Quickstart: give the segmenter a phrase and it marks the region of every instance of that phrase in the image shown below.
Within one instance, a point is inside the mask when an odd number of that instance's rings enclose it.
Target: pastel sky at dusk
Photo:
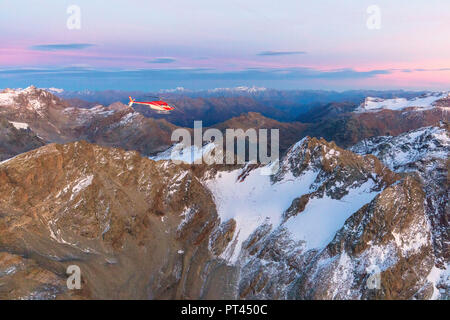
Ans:
[[[338,90],[370,88],[377,89],[450,90],[450,0],[318,0],[314,1],[292,0],[168,0],[162,1],[120,0],[1,0],[0,5],[0,87],[24,87],[32,84],[42,87],[59,87],[68,90],[93,89],[153,90],[174,88],[180,86],[190,89],[204,89],[245,85],[285,89],[329,89]],[[81,29],[70,30],[67,26],[69,15],[66,8],[76,4],[81,10]],[[368,29],[367,21],[371,15],[366,9],[375,4],[380,10],[380,29]]]

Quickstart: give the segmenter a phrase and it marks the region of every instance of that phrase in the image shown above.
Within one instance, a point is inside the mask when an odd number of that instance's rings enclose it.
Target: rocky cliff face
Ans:
[[[372,155],[358,155],[321,139],[306,138],[293,145],[277,166],[213,166],[184,164],[178,165],[166,160],[155,161],[142,157],[137,153],[80,142],[61,145],[51,144],[0,163],[0,297],[12,299],[97,298],[180,299],[209,298],[273,299],[416,298],[435,297],[436,286],[431,280],[437,255],[433,247],[434,226],[428,223],[427,194],[422,180],[409,174],[396,174]],[[82,290],[68,290],[66,286],[66,270],[69,265],[78,265],[82,272]],[[375,266],[380,278],[380,286],[370,290],[367,285]],[[263,174],[273,171],[272,177]]]
[[[449,182],[448,173],[449,163],[448,156],[450,152],[450,142],[448,130],[448,123],[442,122],[439,127],[427,127],[405,133],[395,137],[389,136],[377,137],[365,140],[352,147],[351,150],[360,154],[372,154],[376,156],[389,167],[397,172],[413,176],[420,181],[425,194],[424,202],[426,215],[431,227],[433,248],[435,257],[435,266],[432,276],[436,287],[435,291],[439,291],[443,298],[448,297],[450,293],[448,277],[448,264],[450,257],[448,232],[449,228],[448,188]]]
[[[39,298],[136,298],[141,299],[156,298],[195,298],[209,294],[209,289],[202,286],[214,281],[220,283],[221,279],[215,279],[213,274],[220,274],[209,250],[209,237],[217,222],[216,210],[209,193],[188,168],[181,168],[165,162],[157,162],[141,157],[137,153],[99,147],[82,142],[63,145],[49,145],[0,164],[0,249],[2,257],[0,261],[1,297],[18,299]],[[65,269],[70,265],[78,265],[82,271],[83,283],[81,291],[67,291]],[[219,290],[215,287],[213,297],[225,296],[229,283],[222,283]],[[204,268],[212,268],[212,272],[206,272]]]

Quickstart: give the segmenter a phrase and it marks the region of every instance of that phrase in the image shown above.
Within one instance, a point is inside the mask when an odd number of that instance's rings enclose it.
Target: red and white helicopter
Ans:
[[[145,105],[152,109],[156,110],[159,113],[171,113],[169,112],[175,109],[174,107],[169,105],[167,102],[163,101],[159,98],[158,99],[160,100],[150,101],[137,101],[130,96],[129,97],[129,101],[130,99],[129,106],[132,107],[134,103],[135,104]]]

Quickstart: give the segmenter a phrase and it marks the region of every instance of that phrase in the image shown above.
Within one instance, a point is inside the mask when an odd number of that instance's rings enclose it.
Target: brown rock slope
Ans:
[[[210,295],[207,284],[215,283],[212,297],[227,297],[228,284],[213,275],[227,272],[227,267],[223,270],[212,260],[208,249],[209,235],[217,223],[217,215],[210,195],[187,168],[183,169],[164,162],[156,162],[140,157],[138,153],[99,147],[82,142],[63,145],[52,144],[19,156],[4,163],[0,167],[0,297],[9,299],[56,298],[104,298],[108,299],[127,298],[147,299],[152,298],[196,298]],[[82,271],[82,291],[68,291],[66,287],[66,268],[70,265],[78,265]],[[204,270],[207,260],[209,273]]]

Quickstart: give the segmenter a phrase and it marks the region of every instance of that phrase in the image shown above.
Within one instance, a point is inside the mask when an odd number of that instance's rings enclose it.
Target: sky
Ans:
[[[134,90],[156,90],[180,87],[194,90],[240,86],[257,86],[280,89],[324,89],[328,90],[371,89],[450,90],[450,0],[278,0],[168,0],[162,1],[126,0],[1,0],[0,5],[0,88],[34,85],[41,87],[55,87],[67,90],[102,90],[111,89]]]

